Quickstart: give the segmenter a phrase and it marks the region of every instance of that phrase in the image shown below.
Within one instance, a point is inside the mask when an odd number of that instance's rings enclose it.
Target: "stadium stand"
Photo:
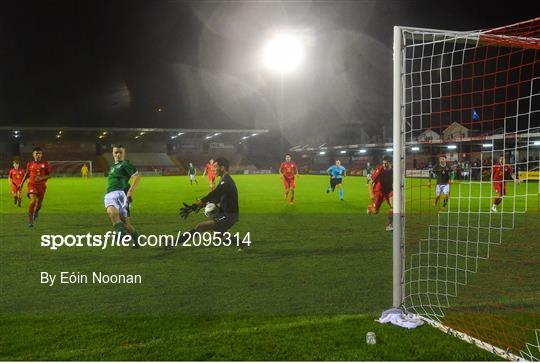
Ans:
[[[165,153],[137,153],[131,152],[127,154],[127,158],[132,164],[136,166],[139,171],[145,174],[154,175],[161,175],[165,174],[169,175],[180,174],[178,168],[168,155]],[[110,166],[114,161],[111,153],[103,154]]]

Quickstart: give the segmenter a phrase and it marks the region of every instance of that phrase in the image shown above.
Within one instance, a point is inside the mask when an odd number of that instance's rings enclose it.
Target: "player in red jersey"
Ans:
[[[369,183],[369,189],[372,202],[368,207],[367,212],[369,214],[378,214],[381,206],[384,201],[386,201],[390,208],[387,214],[387,218],[386,231],[393,231],[392,221],[393,215],[393,173],[390,164],[390,158],[384,155],[382,164],[378,165],[371,175]]]
[[[203,172],[203,176],[207,175],[209,180],[210,190],[213,191],[215,186],[214,182],[215,180],[216,174],[216,170],[214,164],[214,160],[210,159],[208,163],[207,163]]]
[[[504,155],[501,155],[498,160],[498,164],[493,165],[492,170],[492,180],[496,195],[493,202],[492,208],[492,212],[497,212],[497,207],[502,201],[503,196],[507,194],[506,185],[507,180],[513,180],[516,182],[520,182],[512,171],[511,165],[505,164],[505,159]]]
[[[33,227],[34,222],[38,217],[42,204],[46,190],[46,182],[51,176],[51,167],[49,162],[42,160],[43,151],[37,147],[33,149],[32,155],[34,160],[27,163],[26,171],[21,187],[27,179],[29,179],[27,196],[30,198],[30,202],[28,210],[28,215],[29,227]]]
[[[14,203],[20,207],[21,207],[21,197],[22,183],[25,173],[22,169],[19,168],[19,162],[15,160],[13,162],[13,168],[9,172],[8,180],[10,185],[12,195],[14,199]]]
[[[285,161],[280,164],[279,172],[282,178],[285,190],[285,199],[288,200],[289,198],[289,192],[290,194],[290,205],[294,204],[295,177],[298,176],[298,170],[295,162],[291,160],[291,155],[286,153],[285,157]]]

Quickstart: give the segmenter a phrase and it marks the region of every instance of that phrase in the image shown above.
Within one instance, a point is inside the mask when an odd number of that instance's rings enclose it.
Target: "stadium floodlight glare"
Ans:
[[[321,151],[320,150],[319,155],[324,155],[327,153],[325,151]]]
[[[346,154],[347,151],[343,150],[339,152],[341,153],[339,154]]]
[[[449,145],[448,144],[447,149],[452,150],[457,149],[457,146],[455,145]]]
[[[178,135],[175,135],[171,136],[171,139],[173,139],[177,138]]]
[[[411,147],[411,150],[414,151],[418,151],[421,149],[419,147],[415,146],[416,147]]]
[[[180,132],[176,135],[179,136],[180,136],[184,134],[185,133]]]
[[[393,148],[387,148],[386,151],[388,152],[392,152],[393,150]]]
[[[363,153],[362,154],[367,152],[367,150],[365,149],[361,149],[360,148],[359,153]]]
[[[14,136],[13,134],[14,138],[17,138],[21,136],[19,134],[15,134]]]
[[[247,136],[243,136],[242,139],[243,140],[247,139],[249,137]]]
[[[300,38],[292,33],[283,32],[279,32],[272,37],[263,50],[263,61],[265,66],[274,71],[284,73],[297,69],[303,60],[304,54],[303,46]]]
[[[254,133],[250,136],[257,136],[257,133]]]
[[[58,131],[58,135],[59,133],[60,135],[64,132],[62,131]]]
[[[105,136],[103,135],[98,136],[99,139],[101,139]]]
[[[536,146],[540,146],[540,141],[534,141],[533,144],[534,145]]]
[[[56,136],[57,140],[59,138],[61,138],[61,136],[62,135],[58,134]]]
[[[17,130],[12,131],[15,133],[13,134],[17,134],[20,132]]]
[[[493,147],[493,144],[491,143],[486,143],[481,145],[485,148],[489,148]]]

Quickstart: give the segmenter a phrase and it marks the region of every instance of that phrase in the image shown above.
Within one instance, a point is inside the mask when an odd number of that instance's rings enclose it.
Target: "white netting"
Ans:
[[[402,116],[404,136],[403,189],[405,225],[403,237],[405,245],[403,299],[404,308],[509,352],[530,359],[540,359],[538,332],[540,325],[540,214],[538,173],[540,165],[540,18],[514,26],[485,32],[453,32],[402,29]],[[428,183],[427,179],[441,155],[446,156],[455,180],[446,206],[434,206],[435,186]],[[508,171],[503,177],[507,193],[498,205],[493,180],[501,154],[506,158],[504,163],[523,183],[515,182]]]

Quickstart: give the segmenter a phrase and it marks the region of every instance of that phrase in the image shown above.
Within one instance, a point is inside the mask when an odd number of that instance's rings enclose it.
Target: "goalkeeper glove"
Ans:
[[[183,201],[184,208],[183,206],[180,210],[180,215],[183,219],[187,219],[188,216],[193,212],[198,212],[201,208],[201,206],[199,204],[195,203],[191,205],[189,205],[184,202]]]

